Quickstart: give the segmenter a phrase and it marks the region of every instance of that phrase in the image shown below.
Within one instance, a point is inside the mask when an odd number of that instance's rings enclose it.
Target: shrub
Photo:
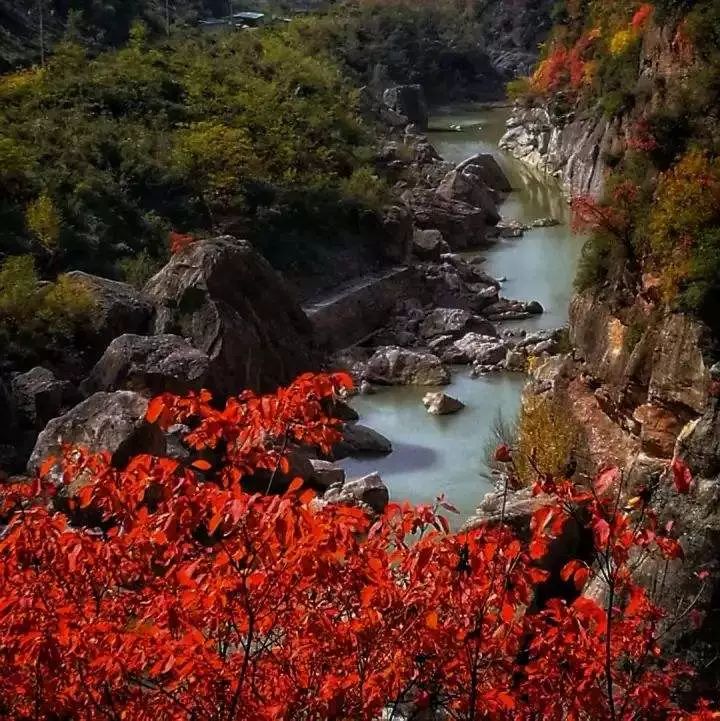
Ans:
[[[82,284],[67,276],[60,276],[55,283],[41,283],[32,256],[11,256],[0,265],[0,335],[3,341],[2,354],[23,363],[30,362],[38,356],[48,357],[63,346],[86,324],[94,306],[93,299]]]
[[[550,399],[543,396],[531,396],[524,399],[518,425],[518,451],[516,455],[517,470],[521,481],[527,485],[535,476],[536,472],[548,474],[552,476],[561,476],[566,466],[579,449],[581,438],[580,430],[562,398]]]
[[[659,564],[682,557],[681,545],[638,498],[626,510],[617,470],[603,471],[590,488],[543,476],[533,488],[550,500],[533,515],[529,544],[503,524],[452,534],[438,509],[453,509],[440,498],[436,507],[392,505],[377,522],[359,508],[317,504],[298,478],[281,497],[246,493],[241,483],[256,472],[288,472],[287,441],[328,448],[340,439],[338,422],[326,415],[327,405],[350,380],[337,376],[304,376],[278,393],[261,397],[247,391],[217,409],[208,394],[153,399],[147,412],[150,423],[189,425],[186,462],[141,455],[114,469],[108,456],[71,448],[43,464],[37,482],[0,487],[0,512],[8,524],[0,539],[0,648],[0,706],[8,721],[68,718],[84,721],[120,715],[139,721],[253,721],[399,718],[398,709],[427,710],[463,721],[553,721],[560,718],[708,721],[718,717],[704,704],[697,714],[679,710],[669,691],[686,676],[681,667],[660,660],[663,612],[633,579],[629,557],[657,558]],[[579,508],[583,509],[591,554],[568,562],[558,575],[580,592],[591,580],[608,592],[605,606],[584,595],[571,602],[555,598],[527,613],[549,573],[538,565]],[[57,490],[50,476],[63,469],[60,483],[73,524],[50,505]],[[679,492],[689,493],[692,479],[681,462],[673,470]],[[513,461],[507,448],[497,458]]]

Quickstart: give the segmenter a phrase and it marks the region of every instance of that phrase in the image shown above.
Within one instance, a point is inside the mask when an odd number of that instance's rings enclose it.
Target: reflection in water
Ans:
[[[469,377],[466,369],[456,369],[452,383],[445,391],[463,401],[467,407],[457,415],[440,418],[429,416],[420,402],[427,388],[387,388],[377,395],[357,398],[354,403],[363,423],[386,435],[394,444],[394,452],[383,459],[348,459],[344,464],[351,476],[378,471],[389,486],[394,499],[429,503],[442,492],[460,510],[462,518],[468,517],[491,486],[485,461],[485,449],[490,440],[493,421],[499,411],[510,420],[517,415],[524,378],[520,375],[502,374],[475,380]],[[494,276],[507,278],[502,291],[506,297],[540,301],[546,310],[544,315],[522,323],[525,328],[550,328],[566,324],[568,304],[582,241],[570,233],[568,207],[557,181],[531,169],[498,150],[497,144],[505,129],[508,109],[481,109],[471,107],[439,110],[431,123],[431,128],[449,128],[452,124],[464,128],[463,132],[444,130],[431,132],[430,139],[443,157],[455,164],[478,152],[494,154],[516,190],[501,207],[503,217],[527,222],[544,217],[554,217],[564,223],[559,227],[532,229],[522,239],[501,240],[483,253],[487,259],[485,269]]]

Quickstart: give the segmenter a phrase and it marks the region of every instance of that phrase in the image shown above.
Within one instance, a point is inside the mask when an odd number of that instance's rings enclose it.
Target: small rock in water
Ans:
[[[372,395],[376,394],[377,390],[372,384],[365,380],[362,380],[359,386],[359,393],[362,395]]]
[[[534,228],[538,228],[553,227],[558,226],[561,224],[559,220],[551,217],[541,218],[534,220],[529,225]]]
[[[441,392],[429,392],[423,398],[423,402],[429,414],[434,415],[447,415],[455,413],[466,407],[461,401]]]

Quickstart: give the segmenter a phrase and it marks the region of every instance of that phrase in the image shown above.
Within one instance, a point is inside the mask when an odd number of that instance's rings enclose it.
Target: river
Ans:
[[[455,369],[452,384],[442,389],[466,403],[466,408],[454,416],[434,417],[427,414],[421,401],[428,388],[396,387],[383,389],[376,395],[356,397],[353,404],[361,417],[360,422],[377,430],[393,442],[394,452],[383,458],[349,459],[343,463],[350,477],[378,471],[390,489],[393,500],[409,500],[415,503],[430,503],[441,493],[461,512],[454,525],[471,515],[492,484],[485,461],[488,444],[493,442],[494,419],[500,414],[507,420],[515,420],[519,411],[521,391],[526,379],[521,375],[505,373],[471,379],[467,369]],[[560,187],[554,179],[542,176],[498,149],[498,142],[505,130],[508,109],[464,106],[438,110],[431,122],[430,140],[445,159],[457,163],[478,152],[494,154],[515,189],[500,209],[505,218],[528,222],[541,217],[555,217],[563,223],[558,227],[531,229],[522,239],[500,240],[483,254],[487,260],[484,267],[493,276],[507,279],[503,284],[502,293],[505,297],[541,301],[546,314],[520,324],[524,329],[556,328],[566,323],[573,281],[583,241],[571,233],[569,226],[569,209]],[[452,126],[460,126],[462,131],[448,130]]]

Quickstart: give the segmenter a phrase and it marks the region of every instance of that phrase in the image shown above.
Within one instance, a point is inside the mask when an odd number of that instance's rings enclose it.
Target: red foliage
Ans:
[[[658,143],[656,139],[652,134],[649,123],[644,119],[640,119],[634,126],[631,131],[627,144],[629,149],[639,152],[652,152],[658,148]]]
[[[554,45],[547,58],[540,63],[532,79],[533,86],[537,91],[545,93],[553,92],[567,88],[577,91],[590,81],[589,73],[590,63],[586,57],[594,42],[599,36],[599,31],[595,29],[583,34],[570,49],[560,45]]]
[[[619,239],[627,239],[632,227],[633,207],[639,195],[639,187],[626,180],[612,191],[610,202],[601,202],[588,195],[575,196],[571,201],[572,219],[572,227],[575,232],[600,231],[607,232]]]
[[[639,32],[643,30],[654,12],[654,6],[649,3],[643,3],[633,16],[632,21],[632,27],[634,30]]]
[[[537,721],[719,718],[708,706],[692,716],[675,708],[670,691],[687,670],[661,659],[657,645],[664,614],[632,579],[627,560],[636,549],[674,559],[681,547],[646,507],[629,513],[618,505],[620,474],[612,468],[600,474],[592,489],[542,477],[534,490],[550,495],[548,502],[533,518],[531,543],[521,542],[509,528],[497,525],[452,535],[434,508],[392,504],[377,522],[358,509],[317,504],[295,481],[283,497],[245,493],[243,481],[258,470],[287,470],[286,449],[291,442],[327,448],[339,439],[338,426],[326,409],[348,380],[347,376],[306,376],[274,395],[243,394],[217,409],[208,394],[163,397],[152,402],[148,416],[163,425],[183,422],[192,429],[184,440],[191,454],[186,461],[140,456],[121,469],[111,467],[109,456],[67,448],[62,461],[62,491],[73,510],[95,519],[96,527],[69,524],[68,516],[50,510],[54,487],[48,475],[29,487],[4,488],[2,509],[9,523],[0,541],[0,717],[11,720],[256,721],[373,721],[381,716],[397,720],[404,705],[443,711],[456,720]],[[583,595],[571,604],[555,599],[538,612],[531,612],[535,588],[549,576],[536,562],[570,519],[581,520],[584,507],[596,543],[592,557],[569,562],[561,575],[581,588],[594,577],[608,584],[611,599],[604,607]],[[42,470],[49,475],[58,462],[51,459]],[[497,454],[512,461],[509,448]]]
[[[196,241],[195,237],[189,234],[182,234],[172,230],[169,235],[169,245],[171,253],[174,255],[179,253]]]

